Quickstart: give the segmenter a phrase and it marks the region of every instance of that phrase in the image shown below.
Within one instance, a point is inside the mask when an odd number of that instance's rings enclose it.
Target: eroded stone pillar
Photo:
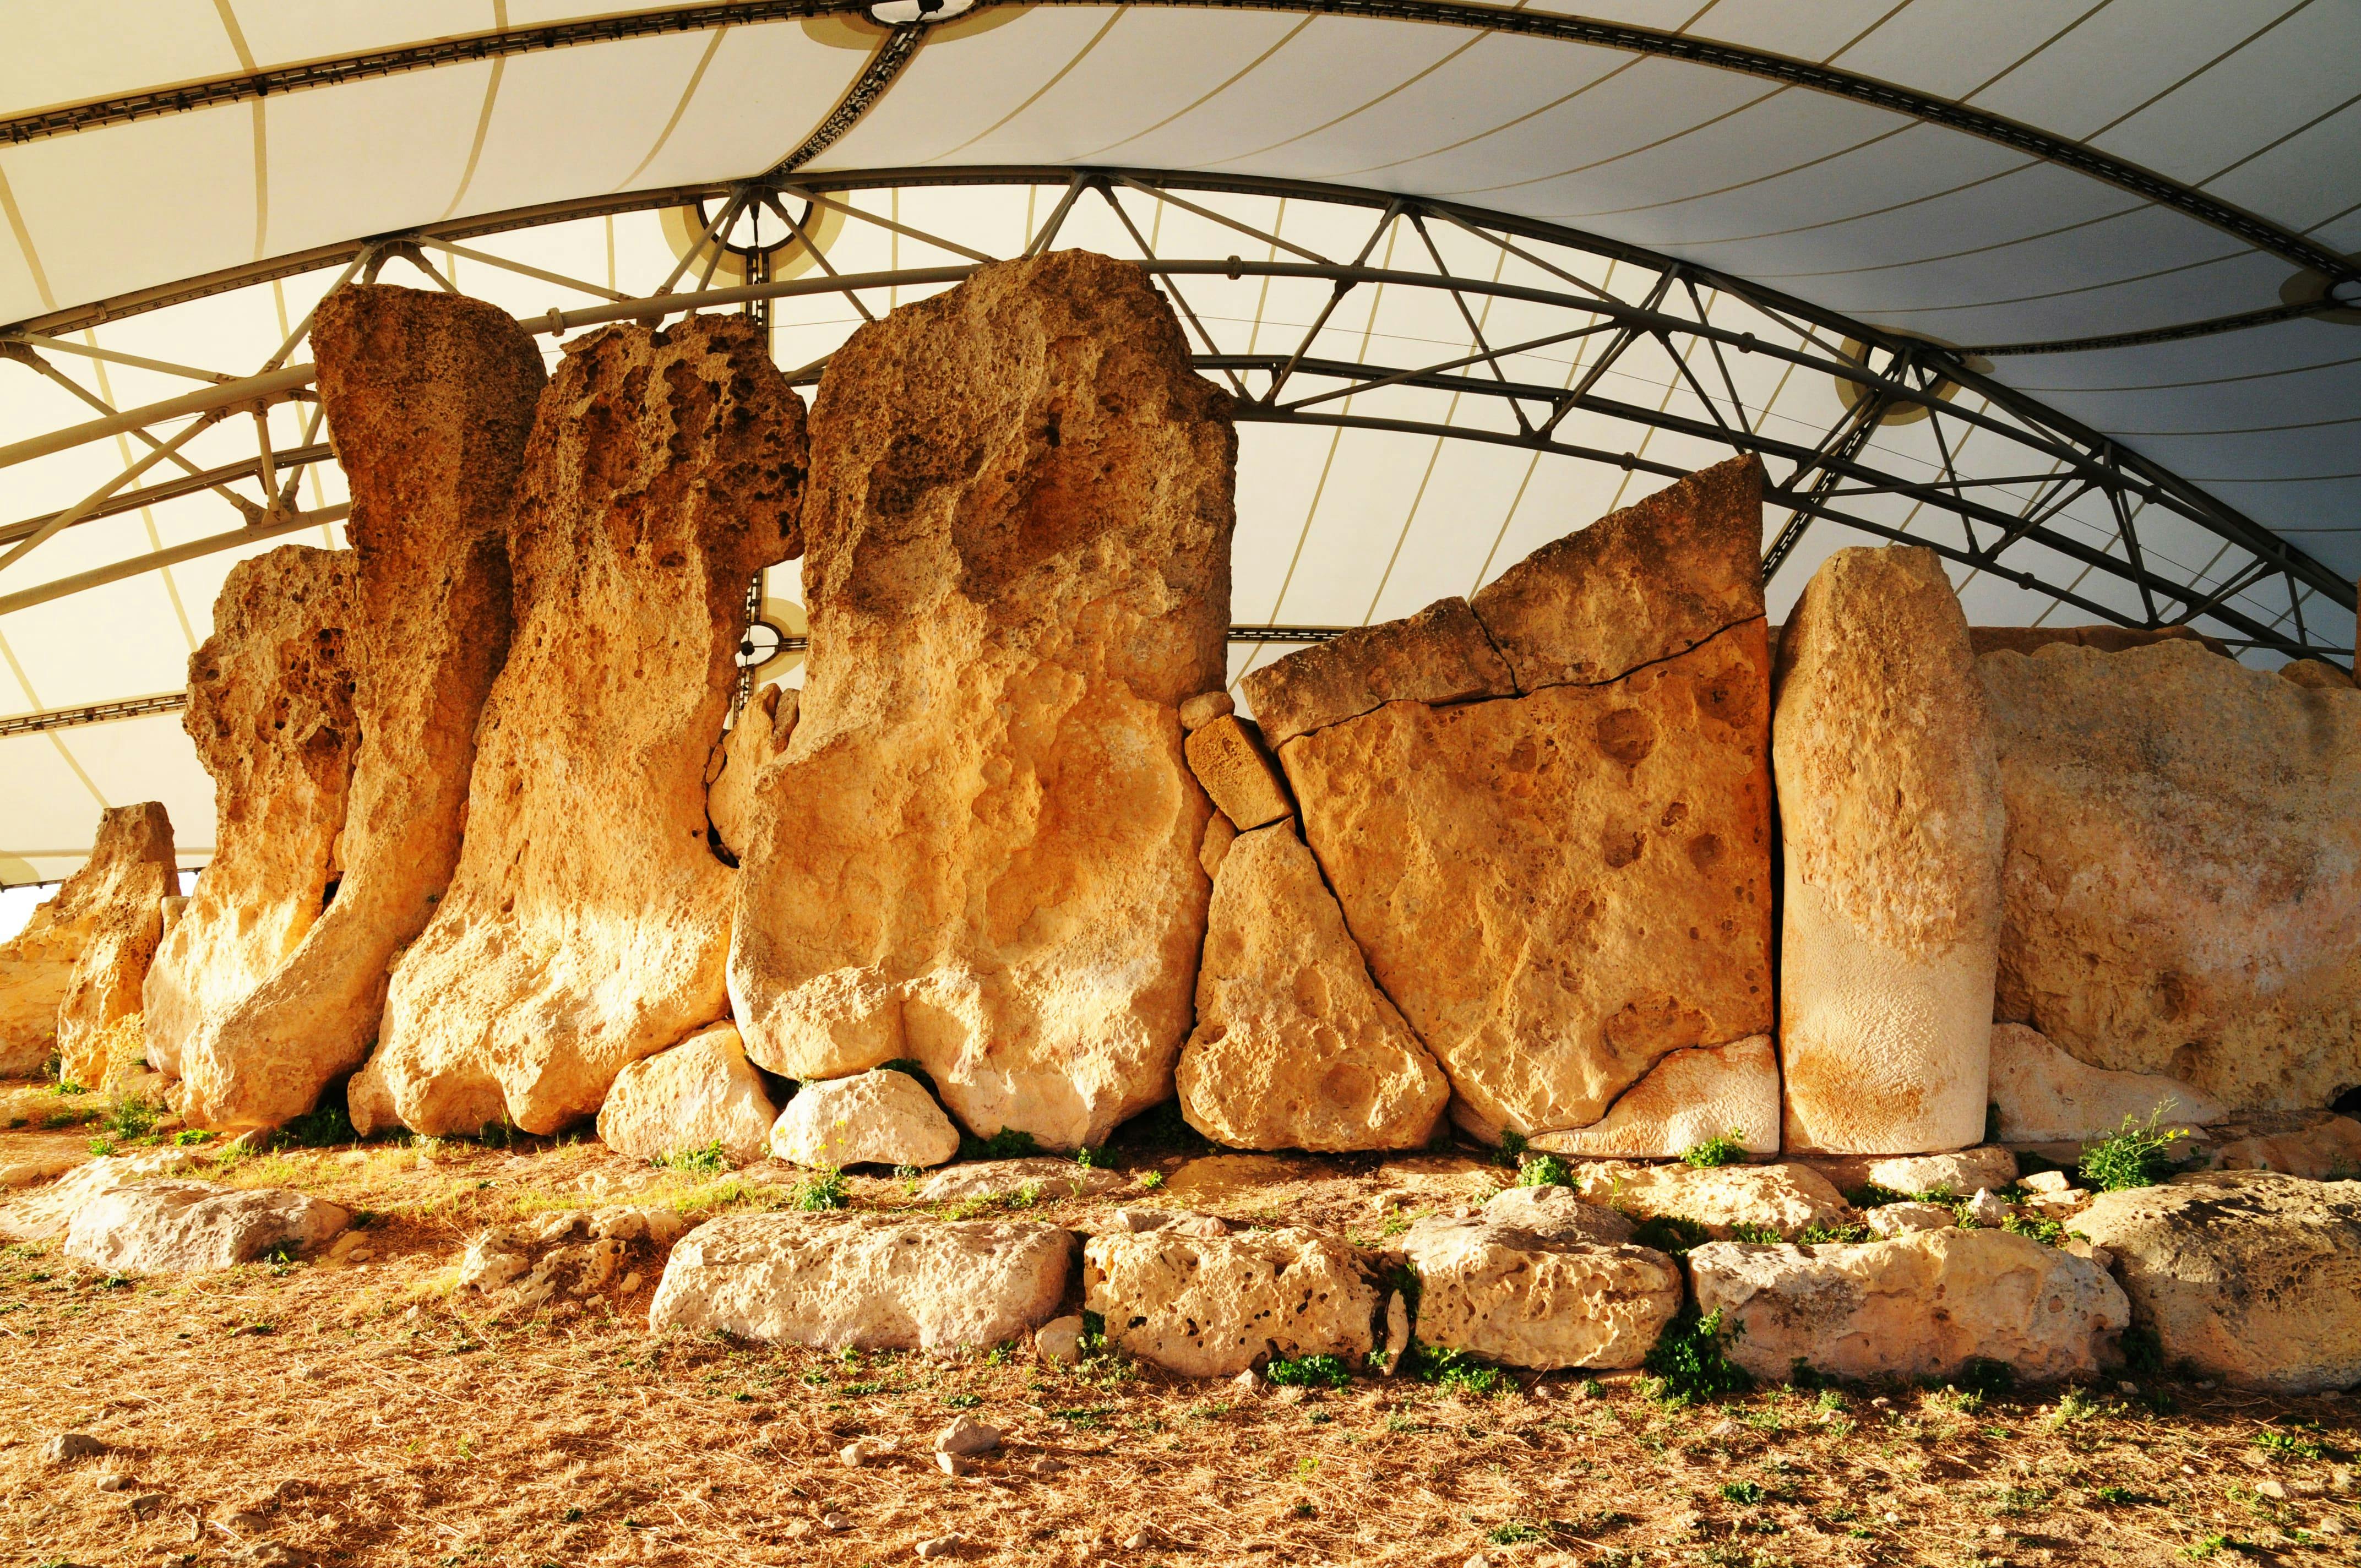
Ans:
[[[1788,1150],[1888,1155],[1950,1150],[1980,1142],[1984,1132],[1993,985],[2000,924],[2000,860],[2004,821],[1989,721],[1962,610],[1933,551],[1902,546],[1843,549],[1828,558],[1806,586],[1781,643],[1781,680],[1773,740],[1784,851],[1781,1013]]]
[[[395,968],[379,1044],[353,1101],[424,1133],[469,1133],[500,1119],[540,1134],[597,1112],[620,1069],[727,1014],[725,981],[733,874],[709,846],[704,773],[727,716],[749,576],[801,551],[796,525],[807,461],[803,405],[769,357],[762,330],[748,317],[697,315],[664,331],[618,325],[575,342],[542,399],[509,533],[517,630],[482,714],[459,865],[432,920]]]
[[[184,1114],[194,1125],[272,1125],[310,1109],[325,1085],[360,1065],[376,1039],[393,959],[425,927],[457,861],[478,714],[508,649],[511,620],[504,529],[544,371],[531,335],[503,311],[478,300],[376,284],[336,291],[319,304],[312,334],[327,425],[351,490],[355,610],[348,636],[359,739],[338,856],[344,869],[336,896],[280,966],[233,1009],[207,1019],[183,1047]]]
[[[289,544],[234,566],[214,603],[212,634],[190,660],[189,701],[181,721],[215,787],[214,854],[163,940],[144,986],[148,1057],[153,1069],[179,1076],[183,1048],[210,1018],[226,1018],[287,961],[322,916],[341,872],[338,852],[359,734],[353,708],[357,682],[348,630],[354,618],[354,553]]]
[[[1099,1142],[1121,1120],[1170,1095],[1174,1058],[1187,1031],[1209,888],[1196,854],[1210,808],[1184,763],[1178,703],[1223,683],[1235,444],[1224,394],[1194,373],[1172,313],[1137,269],[1080,251],[986,267],[960,287],[861,329],[833,358],[814,406],[805,580],[813,643],[799,718],[785,755],[762,773],[730,959],[730,993],[751,1055],[768,1069],[803,1078],[840,1078],[906,1056],[927,1067],[949,1108],[980,1135],[1015,1127],[1058,1147]]]
[[[62,1080],[98,1089],[108,1078],[111,1028],[140,1012],[141,988],[162,933],[162,898],[178,891],[177,864],[171,824],[161,803],[148,802],[104,810],[88,860],[42,910],[55,909],[49,927],[70,926],[79,932],[79,948],[54,1010],[54,1028]]]

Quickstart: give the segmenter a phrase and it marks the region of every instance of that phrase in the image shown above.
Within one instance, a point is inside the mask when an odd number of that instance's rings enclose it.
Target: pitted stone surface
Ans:
[[[1032,1222],[935,1222],[843,1213],[730,1215],[708,1221],[675,1244],[650,1308],[651,1331],[675,1327],[699,1333],[716,1330],[761,1343],[840,1349],[942,1350],[987,1347],[1025,1335],[1054,1317],[1071,1269],[1072,1238],[1058,1227]]]
[[[1516,694],[1516,680],[1465,599],[1443,599],[1405,619],[1352,630],[1246,674],[1239,683],[1268,744],[1275,748],[1296,737],[1400,701],[1444,705]]]
[[[813,473],[804,515],[812,651],[798,723],[785,756],[763,774],[730,961],[732,1008],[757,1062],[798,1079],[840,1077],[906,1057],[924,1065],[953,1114],[982,1136],[1014,1127],[1055,1148],[1099,1143],[1123,1120],[1170,1095],[1173,1063],[1187,1032],[1209,888],[1197,857],[1209,806],[1183,759],[1179,704],[1224,683],[1235,444],[1225,395],[1197,375],[1172,313],[1137,269],[1080,250],[984,267],[960,286],[860,329],[833,357],[812,413]]]
[[[1677,1050],[1665,1056],[1617,1100],[1606,1117],[1588,1127],[1535,1135],[1529,1142],[1537,1150],[1599,1157],[1669,1157],[1715,1137],[1734,1137],[1748,1154],[1777,1154],[1781,1146],[1781,1092],[1779,1061],[1770,1036],[1755,1036],[1726,1046]]]
[[[287,544],[233,566],[214,606],[213,631],[190,661],[189,700],[181,722],[214,785],[214,853],[163,939],[142,991],[149,1059],[158,1069],[178,1076],[183,1048],[210,1018],[225,1018],[279,970],[323,916],[343,872],[339,851],[360,732],[355,715],[355,553]]]
[[[1251,830],[1291,816],[1294,805],[1252,721],[1222,715],[1189,732],[1183,748],[1191,768],[1216,808],[1242,830]]]
[[[1084,1306],[1103,1315],[1107,1342],[1120,1351],[1188,1376],[1232,1376],[1277,1356],[1334,1354],[1357,1366],[1375,1348],[1373,1323],[1382,1301],[1350,1247],[1312,1233],[1282,1228],[1235,1235],[1205,1235],[1167,1226],[1143,1234],[1111,1233],[1093,1235],[1084,1246]]]
[[[1400,702],[1289,742],[1281,751],[1311,845],[1378,983],[1442,1064],[1455,1090],[1454,1119],[1486,1138],[1589,1127],[1667,1054],[1768,1034],[1773,1026],[1767,649],[1759,618],[1616,682],[1440,708]]]
[[[1773,740],[1784,855],[1780,1029],[1788,1152],[1901,1154],[1960,1147],[1982,1137],[1993,980],[2001,917],[2000,873],[2004,818],[1984,696],[1970,648],[1967,623],[1939,558],[1928,549],[1839,549],[1811,577],[1783,637]]]
[[[1715,1243],[1692,1250],[1688,1260],[1700,1312],[1722,1314],[1724,1354],[1758,1377],[1784,1381],[1800,1364],[1820,1374],[1848,1378],[1955,1376],[1974,1360],[2004,1362],[2027,1383],[2095,1374],[2132,1317],[2125,1293],[2098,1264],[2003,1230],[1938,1229],[1864,1244],[1781,1245]]]
[[[799,712],[800,690],[767,684],[754,694],[715,751],[720,770],[708,787],[708,817],[731,856],[741,861],[748,851],[753,828],[756,784],[762,773],[784,752],[791,738]]]
[[[1747,455],[1700,471],[1534,552],[1476,594],[1470,606],[1523,692],[1565,684],[1598,685],[1697,647],[1733,626],[1765,614],[1761,582],[1763,466]]]
[[[380,1045],[364,1073],[383,1085],[401,1124],[432,1135],[465,1133],[501,1120],[540,1134],[597,1111],[620,1069],[729,1014],[725,978],[734,876],[709,848],[704,774],[729,707],[749,576],[800,551],[796,524],[807,457],[800,401],[770,359],[760,327],[736,313],[697,315],[664,331],[613,326],[574,343],[541,401],[509,532],[518,632],[483,711],[459,865],[434,918],[393,970]]]
[[[1517,1230],[1551,1241],[1580,1241],[1610,1245],[1629,1241],[1635,1227],[1631,1220],[1613,1208],[1586,1201],[1564,1185],[1545,1185],[1508,1187],[1488,1201],[1482,1209],[1485,1221],[1495,1227]]]
[[[2074,1229],[2113,1254],[2138,1323],[2158,1332],[2166,1365],[2186,1365],[2236,1386],[2290,1395],[2346,1387],[2361,1380],[2361,1181],[2318,1182],[2275,1173],[2243,1171],[2184,1175],[2167,1185],[2102,1193],[2075,1219]]]
[[[1994,652],[1978,661],[1993,712],[2008,822],[1996,1018],[2031,1025],[2074,1059],[2113,1070],[2171,1076],[2233,1113],[2318,1108],[2361,1081],[2361,691],[2308,688],[2176,641],[2111,653],[2060,644],[2026,655]]]
[[[1238,1148],[1327,1150],[1423,1147],[1440,1119],[1450,1092],[1440,1069],[1389,1001],[1378,990],[1314,861],[1289,822],[1282,821],[1237,837],[1219,864],[1197,992],[1197,1026],[1182,1050],[1176,1079],[1188,1123],[1221,1145]]]
[[[1813,1227],[1838,1227],[1853,1218],[1840,1192],[1817,1172],[1799,1164],[1693,1168],[1684,1164],[1642,1165],[1594,1162],[1574,1168],[1575,1186],[1587,1201],[1646,1217],[1674,1216],[1697,1222],[1716,1240],[1730,1239],[1741,1227],[1794,1237]]]
[[[1686,1288],[1679,1266],[1669,1255],[1646,1248],[1541,1236],[1530,1231],[1488,1223],[1488,1219],[1427,1218],[1414,1223],[1398,1245],[1422,1281],[1414,1331],[1423,1343],[1466,1352],[1510,1365],[1543,1370],[1576,1367],[1627,1369],[1640,1365],[1682,1303]]]
[[[212,1012],[182,1044],[183,1116],[196,1126],[273,1125],[311,1109],[325,1084],[358,1067],[379,1035],[389,970],[432,917],[457,863],[483,698],[508,652],[511,623],[505,532],[511,497],[545,376],[533,338],[505,312],[476,299],[378,285],[350,285],[322,300],[312,327],[320,399],[352,495],[353,606],[344,654],[353,675],[352,714],[360,732],[335,858],[342,870],[335,897],[268,979],[226,1010]]]

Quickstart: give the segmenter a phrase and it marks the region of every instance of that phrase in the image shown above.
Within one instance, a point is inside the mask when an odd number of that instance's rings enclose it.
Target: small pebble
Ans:
[[[870,1460],[894,1453],[897,1446],[894,1439],[888,1438],[861,1438],[848,1444],[839,1452],[840,1463],[848,1467],[861,1467]]]
[[[1043,1456],[1036,1461],[1031,1468],[1034,1475],[1040,1477],[1051,1477],[1063,1474],[1071,1467],[1067,1463],[1053,1456]]]
[[[1736,1420],[1725,1418],[1709,1429],[1707,1434],[1709,1439],[1725,1440],[1737,1437],[1742,1433],[1743,1428]]]
[[[852,1522],[849,1517],[841,1512],[831,1510],[824,1515],[820,1521],[820,1528],[830,1532],[840,1533],[851,1530]]]
[[[938,1453],[935,1456],[937,1466],[944,1475],[953,1477],[964,1476],[974,1469],[973,1462],[958,1454],[948,1453]]]
[[[1150,1528],[1143,1527],[1126,1539],[1123,1544],[1126,1551],[1135,1552],[1143,1552],[1154,1544],[1155,1537]]]
[[[965,1415],[960,1415],[937,1435],[934,1445],[939,1453],[970,1456],[989,1452],[1001,1446],[1003,1434],[998,1429]]]
[[[626,1275],[619,1287],[620,1293],[627,1296],[636,1291],[640,1286],[643,1277],[636,1270]]]
[[[41,1455],[46,1462],[53,1465],[68,1464],[82,1458],[93,1457],[107,1452],[107,1444],[85,1432],[66,1432],[55,1435],[42,1447]]]
[[[162,1508],[166,1500],[161,1494],[149,1493],[134,1496],[127,1500],[127,1507],[134,1515],[142,1518]]]
[[[1253,1397],[1260,1392],[1260,1380],[1253,1370],[1249,1369],[1235,1376],[1231,1381],[1231,1386],[1236,1394],[1243,1397]]]
[[[922,1559],[933,1559],[950,1556],[956,1552],[961,1544],[961,1540],[956,1534],[949,1534],[920,1541],[915,1548],[917,1555]]]
[[[2258,1496],[2276,1500],[2284,1500],[2288,1495],[2288,1488],[2280,1482],[2275,1479],[2264,1479],[2257,1483],[2254,1489]]]

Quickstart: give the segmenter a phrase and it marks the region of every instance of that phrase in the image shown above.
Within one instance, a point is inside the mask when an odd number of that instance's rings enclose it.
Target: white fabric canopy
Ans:
[[[248,376],[279,349],[362,240],[482,220],[466,247],[588,283],[580,290],[429,249],[446,278],[526,317],[652,293],[679,264],[657,197],[755,177],[807,149],[796,176],[844,181],[822,249],[843,274],[950,266],[1020,252],[1061,201],[1067,168],[1181,170],[1230,191],[1115,192],[1074,205],[1056,244],[1279,264],[1303,254],[1538,289],[1630,291],[1656,271],[1611,249],[1636,246],[1865,324],[1990,353],[1990,377],[2185,480],[2324,565],[2345,588],[2235,576],[2246,556],[2158,508],[2143,514],[2139,546],[2248,619],[2333,651],[2353,647],[2350,583],[2361,558],[2361,309],[2289,313],[2327,285],[2289,249],[2361,250],[2361,9],[2313,0],[2163,7],[2104,0],[1629,0],[1581,15],[1661,34],[1630,48],[1532,30],[1571,6],[1084,5],[987,5],[901,36],[850,8],[751,5],[606,11],[529,1],[1,0],[0,317],[44,364],[0,364],[0,446],[205,385],[124,357]],[[1235,621],[1356,625],[1471,589],[1531,549],[1662,482],[1644,470],[1521,449],[1511,404],[1437,386],[1400,385],[1343,404],[1413,429],[1243,424]],[[282,540],[341,543],[334,520],[0,614],[0,718],[177,691],[228,567]],[[57,877],[81,861],[101,805],[164,799],[190,865],[211,852],[211,788],[170,712],[0,736],[0,883]],[[1532,301],[1384,285],[1351,292],[1312,348],[1338,363],[1412,367],[1549,334],[1558,318]],[[0,598],[240,526],[227,501],[202,489],[66,529],[0,572]],[[1252,276],[1179,279],[1202,347],[1238,359],[1292,353],[1333,299],[1326,281]],[[2090,604],[2146,620],[2136,589],[2061,554],[2013,559],[2037,585],[1954,564],[1973,620],[2082,623]],[[1764,355],[1730,356],[1730,399],[1764,435],[1810,446],[1843,417],[1845,387]],[[0,469],[0,525],[71,507],[148,450],[129,432]],[[1429,198],[1597,236],[1598,247],[1413,226],[1280,181]],[[1880,426],[1867,455],[1895,472],[2018,472],[2000,433],[1949,453],[1926,420]],[[1572,445],[1682,466],[1728,455],[1717,442],[1583,411],[1554,430]],[[1642,344],[1601,378],[1600,393],[1658,413],[1704,415],[1672,350]],[[861,319],[840,293],[774,302],[775,354],[791,369],[820,360]],[[1505,356],[1465,373],[1572,388],[1598,338]],[[1719,328],[1808,346],[1797,323],[1709,287],[1697,305]],[[199,470],[253,460],[256,422],[241,413],[192,435],[179,455]],[[1773,586],[1776,616],[1826,551],[1863,538],[1817,527]],[[2102,499],[2059,511],[2100,553],[2126,549]],[[269,411],[274,454],[324,440],[302,402]],[[331,460],[303,469],[294,506],[334,512],[341,479]],[[1002,170],[989,183],[910,185],[852,171]],[[1884,525],[1956,545],[1960,531],[1894,499]],[[2084,167],[2098,156],[2157,181],[2145,195]],[[2206,219],[2208,201],[2256,220],[2250,234]],[[2180,329],[2249,314],[2268,318],[2194,336]],[[2111,336],[2131,341],[2042,353],[2027,346]],[[384,280],[434,286],[397,259]],[[1233,672],[1273,649],[1242,641]],[[527,225],[549,203],[582,215]]]

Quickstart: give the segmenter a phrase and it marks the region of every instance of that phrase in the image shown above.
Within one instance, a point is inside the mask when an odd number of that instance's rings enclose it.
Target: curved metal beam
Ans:
[[[1578,43],[1740,73],[1828,94],[1989,141],[2128,192],[2338,283],[2361,280],[2361,265],[2292,229],[2144,166],[2021,121],[1858,72],[1746,46],[1627,23],[1451,0],[1127,0],[1128,4],[1198,9],[1270,11],[1418,22]],[[720,27],[865,12],[859,0],[735,0],[730,3],[662,8],[583,21],[491,31],[48,108],[0,121],[0,142],[25,142],[137,119],[382,75],[575,45]],[[1104,5],[1107,0],[1028,0],[1032,4]],[[923,23],[896,30],[916,35]]]

